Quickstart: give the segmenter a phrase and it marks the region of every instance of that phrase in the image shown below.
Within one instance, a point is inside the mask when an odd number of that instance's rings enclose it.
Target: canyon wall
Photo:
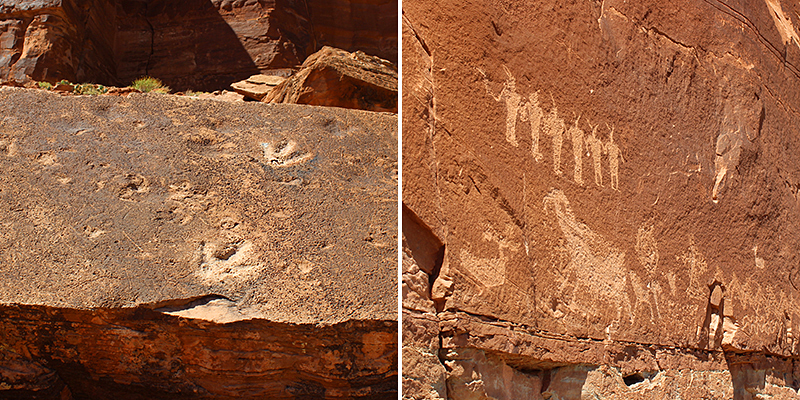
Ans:
[[[404,396],[408,398],[755,398],[760,395],[796,399],[800,383],[798,344],[800,285],[800,142],[796,133],[800,127],[798,5],[776,1],[728,1],[632,2],[607,0],[587,2],[548,1],[532,3],[461,1],[403,2],[403,326]]]
[[[158,94],[119,96],[65,96],[42,90],[0,87],[0,245],[0,398],[108,398],[111,392],[125,393],[128,398],[386,398],[397,394],[397,117],[393,114],[285,104],[234,103]]]
[[[202,0],[180,1],[156,0],[80,0],[8,1],[0,2],[0,79],[20,82],[30,79],[54,82],[61,79],[123,86],[144,75],[159,78],[174,89],[211,90],[224,88],[231,83],[261,72],[285,76],[300,65],[306,57],[327,44],[350,51],[359,50],[397,62],[397,2],[379,0],[363,2],[345,0],[333,2],[309,2],[305,0]]]

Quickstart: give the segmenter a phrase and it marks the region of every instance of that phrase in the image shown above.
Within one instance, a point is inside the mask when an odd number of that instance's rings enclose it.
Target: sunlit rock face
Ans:
[[[800,379],[793,366],[797,352],[800,222],[797,116],[800,43],[797,39],[798,5],[788,2],[560,2],[512,3],[404,1],[403,6],[403,190],[404,278],[404,354],[431,372],[422,376],[404,369],[408,397],[489,398],[669,398],[797,396]],[[440,340],[418,340],[435,329]],[[430,257],[437,247],[441,258]]]
[[[0,398],[292,398],[296,397],[359,398],[396,397],[397,387],[397,117],[393,114],[296,105],[224,102],[160,94],[133,94],[126,96],[62,96],[49,91],[3,87],[0,91],[0,210],[4,223],[0,239]]]

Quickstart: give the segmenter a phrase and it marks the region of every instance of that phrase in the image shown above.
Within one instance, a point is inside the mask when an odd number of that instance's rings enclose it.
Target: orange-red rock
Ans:
[[[272,103],[283,103],[315,105],[390,112],[397,112],[397,90],[398,78],[396,66],[390,62],[361,52],[350,53],[346,51],[326,46],[305,61],[299,71],[271,90],[261,101]]]
[[[375,0],[356,2],[346,0],[290,3],[271,1],[194,0],[175,2],[159,0],[56,0],[48,1],[18,0],[5,2],[0,9],[0,80],[24,81],[31,79],[54,82],[63,79],[123,86],[144,75],[154,76],[175,90],[212,90],[226,88],[229,84],[267,70],[282,70],[298,67],[306,57],[327,44],[353,51],[359,50],[397,61],[397,1]]]
[[[796,396],[800,375],[792,367],[798,357],[800,232],[798,115],[800,78],[797,4],[788,2],[642,1],[491,3],[472,1],[422,2],[403,2],[403,203],[445,247],[438,274],[430,274],[430,299],[442,302],[436,313],[425,307],[423,254],[416,255],[406,228],[405,313],[440,321],[441,364],[446,370],[447,398],[513,398],[520,395],[491,389],[500,381],[527,391],[539,378],[543,395],[553,398],[671,398]],[[408,351],[433,352],[430,346],[411,341]],[[517,373],[529,374],[530,380],[516,380]]]
[[[0,398],[60,398],[65,386],[74,398],[291,398],[295,397],[364,398],[396,397],[397,387],[397,202],[397,117],[391,114],[312,106],[215,101],[153,93],[130,93],[124,96],[65,96],[42,90],[0,87],[0,249]]]

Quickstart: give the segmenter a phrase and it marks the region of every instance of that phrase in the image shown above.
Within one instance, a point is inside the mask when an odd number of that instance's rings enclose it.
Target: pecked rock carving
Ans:
[[[747,3],[726,1],[633,2],[623,1],[571,2],[557,0],[525,4],[506,1],[492,3],[403,1],[403,75],[411,78],[403,87],[403,202],[438,238],[446,249],[436,281],[449,282],[438,307],[423,308],[403,305],[403,354],[405,399],[527,398],[538,399],[701,399],[800,398],[798,331],[800,243],[798,195],[800,176],[798,69],[800,9],[797,3],[774,0]],[[503,248],[486,238],[487,226],[508,246]]]

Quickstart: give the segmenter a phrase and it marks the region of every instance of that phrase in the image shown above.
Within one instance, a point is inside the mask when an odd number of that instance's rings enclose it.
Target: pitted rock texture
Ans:
[[[327,46],[307,58],[298,72],[279,84],[263,97],[263,101],[273,103],[304,104],[390,112],[397,112],[397,89],[398,79],[397,68],[391,62],[359,52],[352,53]]]
[[[123,310],[148,308],[165,316],[147,316],[162,325],[187,323],[182,318],[213,321],[212,325],[255,319],[271,321],[276,330],[301,323],[310,335],[314,328],[362,321],[384,333],[396,328],[397,122],[396,115],[310,106],[220,102],[157,94],[132,94],[128,96],[60,96],[48,91],[0,87],[0,214],[4,223],[0,236],[0,312],[11,313],[16,304],[38,307],[48,318],[24,308],[0,329],[0,346],[10,346],[19,354],[52,370],[56,364],[88,356],[68,345],[52,345],[63,317],[47,313],[67,313],[102,330],[115,329],[108,319],[93,320],[97,309],[111,310],[119,324],[137,320],[136,312]],[[320,342],[343,347],[354,338],[332,334]],[[212,367],[247,372],[247,366],[238,362]],[[326,371],[339,379],[350,379],[351,370]],[[138,345],[148,347],[147,330],[132,329],[145,337]],[[380,371],[382,385],[397,378]],[[13,325],[37,330],[29,333],[10,329]],[[223,343],[218,351],[237,351]],[[135,369],[131,376],[146,374],[147,370]],[[344,384],[331,378],[329,388]],[[197,334],[213,337],[214,330]]]
[[[54,82],[63,79],[80,82],[90,81],[110,85],[123,86],[144,75],[154,76],[175,90],[216,90],[260,72],[288,73],[299,66],[307,56],[326,45],[336,46],[351,51],[360,50],[397,62],[397,2],[380,0],[356,3],[348,0],[318,2],[195,0],[176,2],[157,0],[64,0],[47,1],[7,0],[0,3],[0,79],[21,82],[32,79]]]
[[[788,2],[685,1],[668,3],[609,1],[579,3],[548,1],[532,4],[449,1],[434,3],[411,1],[403,3],[403,205],[443,246],[444,257],[432,268],[424,268],[426,255],[416,255],[412,243],[421,241],[404,227],[404,311],[428,321],[448,312],[491,321],[497,334],[514,336],[515,328],[561,338],[569,345],[559,352],[536,351],[526,341],[472,340],[482,334],[469,325],[454,330],[450,342],[443,324],[441,350],[417,346],[415,351],[439,353],[439,363],[447,368],[447,397],[468,398],[462,386],[473,387],[462,373],[471,370],[491,381],[508,376],[510,385],[535,386],[500,367],[488,353],[521,372],[588,365],[643,382],[673,368],[662,363],[644,363],[629,372],[602,349],[594,357],[582,352],[583,342],[671,347],[681,354],[722,360],[708,369],[731,375],[720,388],[736,398],[754,398],[774,384],[797,394],[800,378],[792,367],[797,359],[800,241],[798,109],[798,6]],[[788,365],[788,375],[758,366],[764,356]],[[512,398],[525,391],[486,394],[496,398]],[[607,385],[600,397],[622,392]]]

